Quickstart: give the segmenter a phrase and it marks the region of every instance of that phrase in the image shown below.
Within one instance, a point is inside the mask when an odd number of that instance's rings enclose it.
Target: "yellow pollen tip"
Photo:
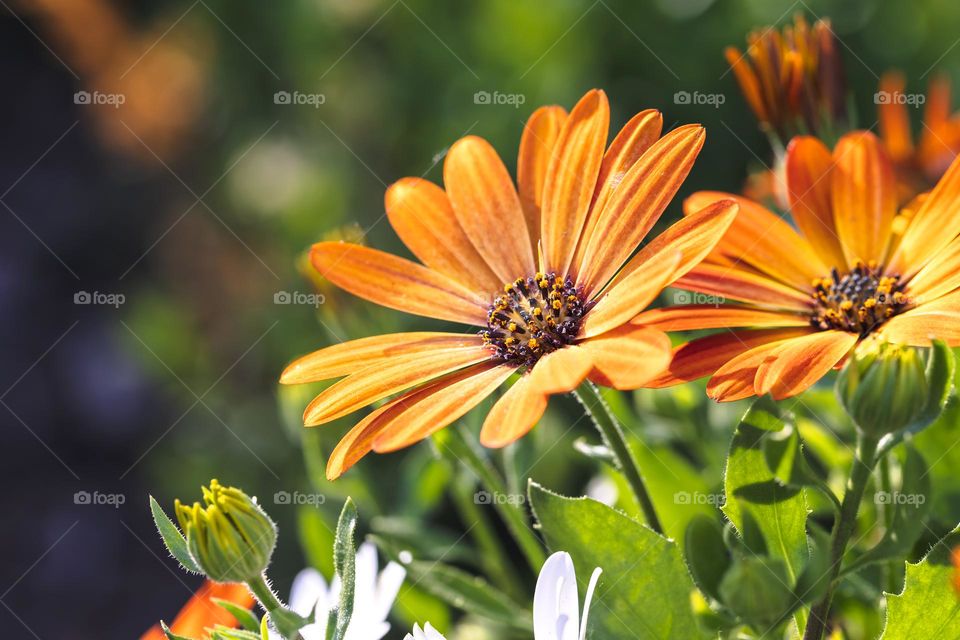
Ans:
[[[507,329],[512,332],[516,331],[518,327],[516,323],[515,322],[511,322],[507,325]]]
[[[537,340],[538,339],[532,338],[527,343],[528,347],[532,349],[536,349],[537,348],[539,344]]]

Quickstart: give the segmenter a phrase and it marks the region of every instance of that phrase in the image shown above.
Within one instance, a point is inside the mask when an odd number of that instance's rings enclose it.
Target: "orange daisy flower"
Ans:
[[[818,19],[811,28],[799,14],[791,25],[778,30],[771,26],[753,32],[747,37],[748,44],[745,53],[734,47],[727,47],[725,54],[746,100],[763,129],[778,136],[784,143],[795,133],[823,133],[846,120],[846,95],[844,69],[829,21]]]
[[[890,71],[882,76],[876,96],[878,107],[879,129],[884,145],[894,164],[898,179],[900,200],[904,202],[936,183],[960,152],[960,115],[952,114],[950,81],[944,76],[932,79],[924,98],[924,110],[923,127],[915,145],[911,129],[909,113],[910,102],[918,102],[918,98],[905,94],[905,80],[902,74]]]
[[[523,373],[494,406],[483,424],[481,442],[499,448],[525,435],[542,416],[549,395],[573,391],[584,379],[619,389],[637,389],[665,369],[671,345],[665,333],[629,323],[666,287],[707,255],[736,214],[731,201],[716,202],[676,224],[631,257],[687,176],[704,141],[704,130],[698,125],[682,126],[661,137],[662,115],[654,110],[643,111],[631,119],[608,147],[609,104],[603,91],[588,91],[569,114],[557,105],[540,108],[527,121],[520,145],[516,188],[497,152],[483,139],[468,135],[451,146],[443,168],[445,190],[423,179],[405,178],[388,188],[385,199],[387,215],[396,232],[421,264],[355,244],[322,241],[311,248],[311,260],[319,273],[343,289],[377,304],[417,315],[478,327],[480,332],[414,332],[362,338],[323,349],[293,362],[282,374],[281,383],[303,383],[343,377],[310,402],[303,419],[308,427],[329,422],[394,394],[402,394],[372,412],[343,438],[328,460],[327,476],[335,479],[370,451],[385,452],[409,446],[461,417],[517,372]]]
[[[866,132],[852,132],[842,137],[832,153],[817,139],[805,136],[794,138],[787,151],[786,172],[791,215],[796,228],[755,202],[728,193],[697,192],[684,203],[687,211],[699,209],[721,198],[735,200],[741,205],[736,220],[711,255],[677,282],[677,286],[716,298],[716,305],[698,304],[644,312],[634,322],[667,330],[734,328],[678,346],[668,372],[648,386],[667,386],[712,375],[706,390],[712,398],[723,401],[770,393],[778,399],[799,394],[840,363],[857,343],[873,334],[902,345],[927,346],[932,335],[960,346],[960,162],[955,162],[899,231],[892,165],[876,136]]]
[[[180,611],[170,626],[171,632],[181,636],[193,638],[207,637],[205,630],[220,625],[231,628],[238,627],[237,622],[229,612],[215,603],[213,598],[231,602],[242,608],[251,608],[255,600],[243,584],[206,582],[188,601]],[[158,623],[141,636],[140,640],[166,640],[166,636]]]

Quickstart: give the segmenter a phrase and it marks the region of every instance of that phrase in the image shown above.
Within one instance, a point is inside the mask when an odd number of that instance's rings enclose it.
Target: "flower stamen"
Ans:
[[[899,275],[883,275],[880,267],[873,263],[869,264],[858,262],[852,271],[841,276],[836,268],[832,269],[831,276],[813,281],[814,312],[811,316],[811,325],[822,330],[835,329],[855,333],[862,337],[867,336],[890,318],[904,310],[909,305]]]
[[[576,286],[570,278],[551,273],[537,273],[532,276],[518,279],[503,286],[503,294],[496,297],[488,310],[487,329],[480,333],[484,342],[494,353],[494,357],[521,366],[531,367],[544,355],[573,343],[579,331],[583,317],[590,305],[584,300],[582,288]]]

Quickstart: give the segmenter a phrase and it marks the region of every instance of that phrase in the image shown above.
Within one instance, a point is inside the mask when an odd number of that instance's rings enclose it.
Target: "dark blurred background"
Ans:
[[[841,41],[861,126],[875,125],[873,95],[879,74],[895,65],[907,72],[912,90],[922,90],[935,69],[957,78],[959,5],[951,0],[889,1],[686,0],[586,1],[291,0],[286,2],[58,0],[0,1],[0,62],[6,90],[0,105],[0,406],[3,440],[3,561],[0,565],[0,624],[5,638],[133,639],[162,616],[169,620],[198,583],[168,558],[153,530],[147,506],[148,493],[169,506],[175,496],[192,499],[212,476],[266,497],[307,486],[314,474],[304,463],[295,417],[309,395],[291,390],[278,410],[277,376],[289,358],[334,341],[362,335],[372,326],[391,329],[414,325],[328,290],[322,313],[296,295],[315,292],[299,263],[304,249],[324,235],[364,234],[366,243],[399,251],[398,241],[383,218],[382,193],[389,182],[409,174],[440,181],[443,151],[467,132],[489,138],[512,168],[524,119],[541,103],[572,105],[587,88],[603,87],[611,98],[614,129],[643,107],[661,108],[668,128],[695,120],[707,125],[708,141],[683,193],[702,187],[738,190],[749,168],[769,161],[769,149],[737,91],[722,55],[724,45],[742,46],[747,31],[760,25],[829,16]],[[282,592],[306,560],[294,533],[304,523],[293,509],[272,505],[283,531],[274,574]],[[722,104],[675,104],[681,91],[720,95]],[[377,457],[364,471],[373,482],[389,473],[389,461]],[[333,442],[347,424],[328,427]],[[361,515],[378,509],[360,499]]]

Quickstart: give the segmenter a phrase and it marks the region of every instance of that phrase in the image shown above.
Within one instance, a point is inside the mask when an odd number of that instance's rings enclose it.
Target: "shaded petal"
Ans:
[[[960,287],[960,238],[956,238],[940,252],[922,269],[911,279],[906,290],[907,295],[912,304],[921,304],[932,301]]]
[[[587,376],[593,365],[589,352],[575,345],[563,348],[545,355],[500,398],[486,418],[481,431],[480,440],[484,446],[495,448],[506,446],[526,434],[539,420],[546,408],[549,395],[569,392],[576,388]]]
[[[791,216],[803,234],[824,263],[842,270],[847,263],[835,225],[831,192],[831,170],[834,162],[830,150],[817,138],[810,136],[797,136],[788,144],[785,165],[787,194]]]
[[[702,263],[674,283],[676,287],[682,288],[718,297],[717,304],[723,304],[727,298],[769,307],[789,309],[803,312],[811,310],[811,294],[804,294],[789,286],[774,280],[769,277],[734,267],[729,267]]]
[[[377,437],[392,425],[394,420],[413,407],[417,406],[422,402],[432,403],[434,394],[438,394],[438,405],[448,401],[449,397],[444,391],[477,376],[483,376],[498,368],[492,361],[467,368],[434,381],[407,393],[374,410],[348,432],[337,445],[329,458],[326,471],[327,478],[333,480],[337,478],[373,449],[373,444]],[[453,395],[463,401],[462,396],[454,391]],[[459,416],[454,416],[449,422],[456,420]]]
[[[668,332],[734,327],[773,327],[810,326],[810,315],[764,310],[746,306],[718,305],[681,305],[645,311],[631,320],[632,324],[642,325]]]
[[[389,187],[385,195],[385,206],[388,219],[399,237],[417,258],[427,266],[465,284],[468,288],[484,291],[496,292],[503,283],[497,278],[477,251],[457,220],[446,193],[438,186],[426,180],[418,178],[403,178]]]
[[[666,286],[676,279],[676,271],[682,255],[678,250],[666,255],[660,255],[642,268],[638,268],[606,292],[602,294],[595,307],[587,312],[581,331],[581,337],[589,338],[611,330],[624,324],[652,303]]]
[[[755,381],[757,370],[767,357],[783,344],[785,340],[767,342],[742,351],[717,369],[708,382],[706,391],[709,397],[719,402],[733,401],[755,396]]]
[[[960,292],[955,291],[938,299],[915,308],[892,318],[884,324],[880,330],[881,336],[887,340],[896,343],[917,346],[929,346],[933,339],[945,340],[951,346],[960,346]]]
[[[582,349],[588,352],[594,367],[589,379],[597,384],[622,390],[631,390],[640,388],[663,372],[671,361],[671,345],[669,337],[661,331],[645,327],[626,325],[580,343]]]
[[[899,162],[907,161],[913,153],[912,135],[908,110],[905,102],[893,97],[904,94],[905,82],[903,75],[898,72],[887,72],[881,76],[879,84],[880,95],[889,99],[879,101],[878,107],[879,129],[884,145],[892,160]]]
[[[736,261],[742,261],[782,282],[802,291],[809,291],[813,280],[829,273],[829,268],[823,264],[808,242],[803,238],[785,221],[762,205],[743,197],[721,192],[701,191],[690,196],[683,204],[686,212],[700,211],[712,203],[722,200],[731,200],[739,204],[739,211],[717,246],[722,253]]]
[[[579,101],[565,121],[548,167],[544,186],[541,225],[541,244],[544,263],[541,269],[546,272],[555,271],[559,274],[567,273],[584,225],[597,182],[608,134],[609,120],[609,106],[605,92],[593,89]]]
[[[527,121],[520,141],[517,169],[517,179],[519,195],[525,215],[533,252],[537,252],[541,226],[541,210],[548,166],[562,127],[567,117],[567,112],[559,106],[547,106],[536,109]]]
[[[892,223],[896,210],[897,199],[896,186],[891,163],[875,135],[868,132],[853,132],[843,136],[835,147],[833,154],[834,166],[830,173],[832,202],[835,224],[849,266],[855,265],[859,261],[868,264],[872,262],[880,263],[884,260],[890,240]]]
[[[579,607],[579,597],[575,569],[571,556],[565,552],[556,552],[547,558],[540,570],[535,590],[533,606],[534,637],[552,640],[577,640],[580,622]]]
[[[674,348],[672,359],[666,372],[644,385],[653,388],[660,388],[696,380],[713,374],[724,364],[752,348],[813,332],[811,327],[802,328],[751,329],[725,331],[691,341]],[[752,376],[750,382],[752,389]]]
[[[662,259],[676,252],[680,252],[680,260],[674,270],[674,279],[681,277],[707,257],[721,238],[734,218],[739,207],[733,200],[719,200],[680,220],[654,239],[639,251],[610,282],[604,289],[612,293],[626,281],[631,279],[649,263]],[[626,283],[622,286],[631,287],[631,283]]]
[[[321,392],[308,406],[304,415],[305,426],[316,426],[346,415],[380,399],[464,367],[490,358],[490,351],[479,343],[475,346],[454,348],[423,353],[415,353],[395,357],[383,363],[374,364],[348,376]]]
[[[349,341],[327,347],[299,358],[286,367],[280,378],[281,384],[295,384],[321,381],[353,373],[383,359],[392,358],[398,355],[468,346],[477,344],[477,337],[458,333],[428,332],[410,332],[373,336]]]
[[[449,150],[444,165],[444,181],[450,201],[461,227],[495,274],[505,283],[534,272],[535,266],[524,215],[517,192],[503,162],[490,144],[477,136],[467,136],[454,144]]]
[[[418,315],[485,327],[488,301],[443,274],[401,258],[359,245],[337,242],[323,242],[313,245],[310,255],[312,263],[320,275],[353,294],[380,305]]]
[[[685,179],[704,142],[704,129],[698,125],[685,125],[668,133],[647,150],[626,174],[597,218],[597,223],[583,255],[582,271],[578,276],[588,295],[611,279],[629,257],[658,219]]]
[[[757,395],[771,393],[774,399],[779,400],[799,394],[809,388],[833,368],[855,345],[859,339],[856,334],[842,331],[823,331],[817,333],[789,340],[779,346],[759,365],[754,382],[754,387]]]
[[[586,248],[595,231],[599,216],[612,195],[630,169],[659,138],[662,130],[662,116],[659,111],[651,109],[636,114],[619,132],[604,155],[593,198],[583,232],[574,257],[572,268],[577,275],[581,272]]]
[[[379,453],[394,451],[414,444],[454,422],[490,395],[515,371],[515,367],[503,364],[491,363],[476,368],[468,375],[435,386],[424,395],[400,402],[407,407],[399,412],[389,421],[389,425],[373,442],[373,450]]]
[[[958,157],[922,203],[909,224],[897,249],[889,263],[888,272],[899,273],[907,280],[960,234],[960,157]]]

